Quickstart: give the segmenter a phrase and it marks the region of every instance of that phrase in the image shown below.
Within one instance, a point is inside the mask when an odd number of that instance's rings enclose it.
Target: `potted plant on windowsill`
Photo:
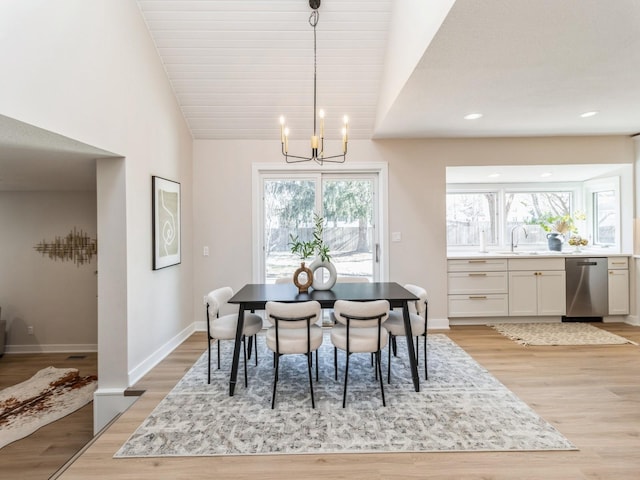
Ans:
[[[576,224],[576,220],[584,220],[584,214],[577,212],[572,216],[568,214],[562,215],[555,215],[548,213],[534,219],[531,223],[540,225],[547,234],[548,247],[550,251],[562,251],[562,245],[569,235],[578,231]]]

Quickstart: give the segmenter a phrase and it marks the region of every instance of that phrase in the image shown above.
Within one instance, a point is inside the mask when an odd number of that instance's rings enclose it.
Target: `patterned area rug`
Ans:
[[[338,382],[334,380],[333,350],[327,332],[319,353],[320,381],[314,383],[316,409],[311,409],[305,356],[295,355],[282,356],[275,409],[270,409],[273,377],[272,357],[259,336],[259,366],[249,363],[249,388],[244,388],[241,372],[234,397],[228,397],[229,360],[232,342],[223,342],[223,356],[228,363],[217,371],[214,348],[211,385],[206,384],[206,352],[117,452],[114,457],[242,455],[251,454],[285,454],[391,452],[563,450],[576,449],[564,436],[539,416],[445,335],[429,335],[429,380],[424,382],[424,365],[421,370],[421,392],[415,392],[409,370],[404,338],[398,341],[398,357],[392,358],[392,384],[386,383],[386,351],[382,353],[387,407],[382,407],[379,387],[368,354],[352,355],[350,362],[347,408],[342,409],[344,354],[339,352],[340,375]]]
[[[51,366],[41,370],[28,380],[0,391],[0,448],[10,443],[25,437],[45,425],[61,418],[73,412],[91,401],[97,385],[97,380],[95,376],[80,377],[77,369],[58,369]]]
[[[503,335],[523,345],[541,346],[546,345],[588,345],[637,344],[637,343],[587,323],[564,322],[566,323],[513,323],[493,324],[489,325]]]

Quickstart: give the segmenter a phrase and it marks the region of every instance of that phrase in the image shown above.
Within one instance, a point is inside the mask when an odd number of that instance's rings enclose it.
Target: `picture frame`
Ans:
[[[153,261],[153,270],[157,270],[181,263],[181,206],[180,183],[157,176],[152,176],[152,211]]]

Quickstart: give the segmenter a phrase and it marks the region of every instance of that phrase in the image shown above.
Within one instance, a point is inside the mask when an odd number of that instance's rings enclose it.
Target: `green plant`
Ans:
[[[329,247],[325,245],[323,240],[324,226],[324,218],[314,212],[314,223],[313,240],[307,241],[300,241],[298,236],[290,235],[290,240],[289,244],[292,253],[300,256],[301,260],[307,259],[316,254],[320,257],[322,261],[330,261]]]
[[[539,224],[543,230],[547,232],[553,232],[565,235],[571,233],[577,233],[578,229],[575,223],[578,220],[584,220],[584,214],[579,212],[575,212],[574,216],[566,214],[564,215],[554,215],[550,213],[547,213],[535,218],[531,219],[530,224]]]

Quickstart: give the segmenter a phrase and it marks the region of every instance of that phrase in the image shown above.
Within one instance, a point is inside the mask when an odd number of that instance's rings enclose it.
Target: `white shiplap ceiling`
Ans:
[[[640,3],[636,0],[432,0],[414,13],[425,17],[424,23],[392,20],[393,15],[412,16],[411,5],[418,6],[419,0],[322,0],[318,34],[318,104],[327,111],[327,137],[337,136],[341,114],[349,113],[351,138],[385,138],[633,134],[640,130]],[[137,0],[194,137],[201,139],[277,139],[279,116],[286,114],[294,138],[308,138],[312,125],[313,57],[313,29],[308,25],[309,0]],[[376,119],[384,71],[390,64],[389,59],[404,52],[386,50],[392,27],[411,25],[418,28],[428,23],[429,9],[454,4],[383,117]],[[478,121],[463,120],[465,114],[479,111],[485,115]],[[580,113],[596,109],[600,114],[584,119]],[[398,50],[413,47],[402,44]]]
[[[179,1],[139,0],[139,5],[194,138],[219,139],[279,139],[279,115],[285,115],[292,130],[292,138],[305,138],[311,134],[313,116],[313,29],[309,23],[310,8],[307,0],[239,0],[227,1],[213,0]],[[327,137],[338,137],[343,115],[348,113],[351,120],[350,138],[369,138],[373,128],[391,10],[391,0],[325,0],[319,10],[320,17],[317,27],[317,102],[326,112]]]

